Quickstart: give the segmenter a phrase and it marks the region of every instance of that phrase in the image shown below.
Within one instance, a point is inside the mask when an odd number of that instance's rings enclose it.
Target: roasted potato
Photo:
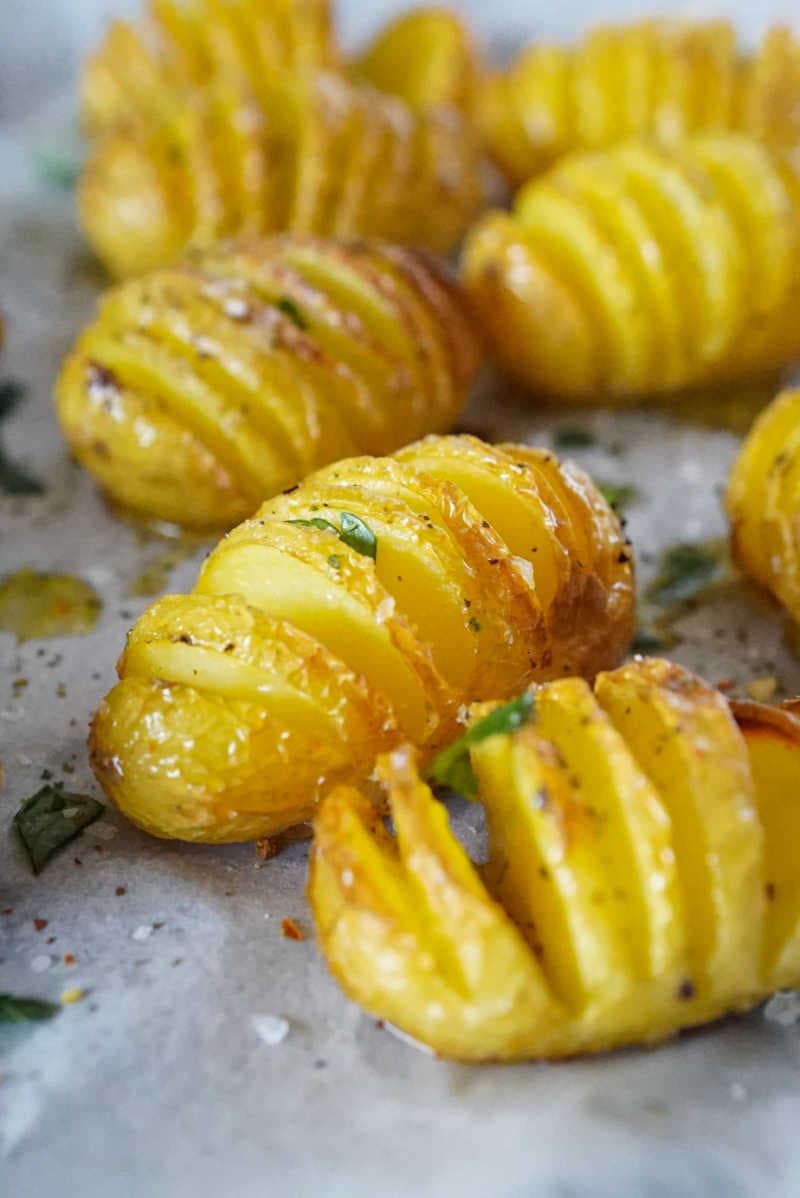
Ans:
[[[356,458],[329,466],[264,506],[224,538],[207,559],[192,594],[159,599],[135,625],[119,663],[120,681],[100,705],[89,738],[93,768],[104,790],[132,820],[159,836],[210,842],[270,836],[310,817],[320,797],[339,781],[363,785],[378,753],[410,739],[427,757],[455,733],[464,703],[516,694],[531,680],[573,673],[590,675],[620,659],[632,635],[633,565],[617,519],[586,476],[541,450],[515,446],[497,447],[463,436],[429,438],[386,458]]]
[[[626,25],[598,27],[572,48],[540,43],[525,49],[509,68],[487,77],[477,93],[476,112],[485,141],[497,164],[515,185],[521,184],[569,152],[579,149],[599,149],[636,136],[649,136],[671,146],[696,133],[743,132],[782,149],[800,145],[800,41],[784,26],[769,30],[755,56],[744,56],[737,50],[735,29],[722,21],[697,23],[644,21]]]
[[[128,276],[173,263],[188,246],[206,246],[228,236],[255,236],[284,231],[342,236],[377,236],[446,252],[461,236],[481,204],[480,156],[476,142],[454,108],[415,113],[404,102],[329,72],[308,74],[278,73],[263,81],[256,93],[240,76],[222,75],[204,88],[184,88],[157,117],[141,116],[99,140],[91,149],[78,188],[79,217],[90,244],[113,276]]]
[[[329,0],[168,0],[150,0],[148,19],[140,24],[112,21],[104,40],[84,65],[80,83],[82,126],[89,137],[96,138],[143,117],[154,118],[169,112],[183,89],[204,88],[223,76],[243,77],[255,92],[278,71],[332,66],[338,63]]]
[[[493,212],[483,217],[469,234],[463,254],[463,274],[497,357],[512,374],[532,389],[574,403],[631,402],[644,395],[731,380],[779,369],[800,355],[800,178],[787,160],[748,137],[732,134],[692,139],[669,151],[636,140],[607,150],[570,155],[518,193],[513,213]]]
[[[104,296],[95,322],[83,333],[63,367],[56,388],[58,416],[72,452],[118,503],[136,513],[194,527],[228,527],[253,512],[259,503],[328,461],[358,453],[383,454],[427,432],[447,431],[456,418],[480,358],[479,338],[458,289],[425,253],[376,241],[336,242],[285,236],[250,244],[229,245],[197,254],[177,266],[122,284]]]
[[[385,26],[352,64],[353,75],[381,91],[399,96],[418,111],[444,106],[452,106],[465,111],[471,111],[482,68],[470,31],[455,12],[443,7],[421,7],[405,12]]]
[[[800,388],[783,392],[760,414],[748,435],[731,472],[726,497],[726,505],[730,523],[733,555],[740,568],[772,593],[787,609],[795,621],[800,621],[800,467]]]
[[[800,719],[751,704],[732,710],[721,694],[675,664],[642,658],[597,678],[593,692],[581,679],[562,679],[531,687],[525,711],[516,703],[479,708],[462,741],[432,763],[428,776],[476,789],[485,807],[489,846],[486,866],[474,867],[450,829],[446,810],[421,778],[414,749],[400,746],[378,762],[396,835],[389,834],[376,807],[354,788],[340,785],[323,801],[316,820],[309,889],[321,949],[342,987],[358,1003],[444,1056],[476,1061],[570,1056],[660,1040],[686,1028],[753,1006],[777,988],[800,986]]]

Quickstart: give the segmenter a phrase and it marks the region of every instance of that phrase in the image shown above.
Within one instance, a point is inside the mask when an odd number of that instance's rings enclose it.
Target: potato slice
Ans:
[[[796,988],[800,975],[800,839],[797,835],[798,807],[800,803],[800,717],[796,703],[777,708],[754,703],[736,701],[731,706],[747,747],[754,780],[759,817],[764,829],[766,916],[762,969],[771,989]]]
[[[723,696],[677,666],[654,659],[639,660],[596,679],[597,700],[626,741],[641,768],[655,786],[672,822],[677,865],[688,929],[692,984],[701,999],[712,1002],[717,994],[730,995],[745,1005],[758,990],[764,896],[762,870],[762,837],[752,779],[742,739]]]

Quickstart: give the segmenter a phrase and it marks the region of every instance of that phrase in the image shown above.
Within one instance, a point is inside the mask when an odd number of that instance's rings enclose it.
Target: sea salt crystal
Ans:
[[[784,991],[776,994],[767,1002],[764,1013],[766,1019],[783,1027],[790,1027],[800,1022],[800,992],[792,991]]]
[[[140,942],[144,942],[152,935],[153,929],[152,925],[140,925],[132,933],[131,938],[135,941]]]
[[[45,972],[51,967],[52,959],[50,955],[42,954],[34,957],[31,961],[30,966],[32,971],[37,974]]]
[[[117,835],[118,829],[114,826],[103,821],[100,821],[95,823],[92,829],[92,835],[101,840],[108,841],[112,839]]]
[[[732,1083],[729,1087],[729,1094],[732,1100],[736,1102],[742,1102],[746,1100],[747,1096],[747,1091],[744,1085],[740,1083]]]
[[[268,1046],[277,1046],[287,1037],[290,1029],[289,1021],[281,1016],[270,1014],[254,1014],[251,1018],[252,1025],[259,1039]]]

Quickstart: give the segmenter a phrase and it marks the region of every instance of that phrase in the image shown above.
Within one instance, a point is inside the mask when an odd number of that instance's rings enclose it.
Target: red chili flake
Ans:
[[[97,842],[94,846],[94,851],[101,854],[104,850],[104,846]]]
[[[118,886],[115,891],[116,896],[124,896],[127,892],[127,888],[124,886]]]
[[[290,918],[284,918],[281,924],[282,934],[287,938],[296,941],[302,941],[306,938],[304,932],[294,920]]]
[[[63,960],[64,964],[70,966],[75,964],[75,957],[72,953],[68,953],[64,955]]]
[[[7,907],[0,910],[0,916],[8,916],[12,915],[14,911],[14,907]]]
[[[731,678],[723,678],[717,682],[716,686],[719,691],[726,692],[732,690],[736,685],[735,679]]]
[[[48,925],[48,920],[46,919],[37,918],[33,920],[34,926],[37,931],[41,931],[45,929]]]
[[[51,936],[46,939],[46,944],[51,944],[55,943],[57,938],[55,936]]]

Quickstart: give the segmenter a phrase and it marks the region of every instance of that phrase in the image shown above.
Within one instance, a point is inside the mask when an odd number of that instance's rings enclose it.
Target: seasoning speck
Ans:
[[[147,940],[152,934],[154,929],[152,925],[140,925],[135,929],[131,935],[131,937],[134,941],[143,942]]]
[[[63,1005],[71,1005],[80,1002],[85,996],[85,992],[82,988],[76,987],[72,987],[64,990],[61,995],[60,1000]]]
[[[296,922],[291,918],[284,918],[281,924],[281,928],[283,936],[294,941],[302,941],[306,938],[304,932]]]
[[[31,961],[30,966],[32,971],[37,974],[46,972],[51,967],[52,959],[50,955],[46,954],[41,954],[34,957]]]
[[[746,692],[751,699],[757,702],[767,703],[773,698],[777,688],[777,679],[773,674],[752,679],[746,683],[745,688]]]

